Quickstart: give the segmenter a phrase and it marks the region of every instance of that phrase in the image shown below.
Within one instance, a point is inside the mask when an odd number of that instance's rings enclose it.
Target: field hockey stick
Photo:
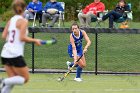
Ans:
[[[73,68],[78,64],[74,64],[68,71],[68,72],[65,73],[63,77],[59,77],[58,81],[63,81],[70,73],[71,71],[72,73]],[[75,62],[80,62],[78,61],[82,58],[83,54],[78,58],[79,59]]]
[[[58,43],[56,42],[58,41],[54,38],[50,39],[52,40],[42,40],[41,43],[43,45],[50,45]]]

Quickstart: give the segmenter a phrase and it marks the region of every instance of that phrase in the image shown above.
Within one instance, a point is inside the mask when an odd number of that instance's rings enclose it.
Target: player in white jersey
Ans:
[[[24,41],[21,41],[20,38],[20,31],[16,26],[17,20],[22,19],[22,16],[18,15],[15,15],[15,16],[11,18],[8,29],[8,34],[9,32],[5,45],[3,46],[3,50],[1,55],[2,57],[11,58],[21,56],[23,56],[24,46]]]
[[[3,64],[8,76],[9,77],[2,80],[0,80],[0,93],[10,93],[14,85],[21,85],[25,83],[29,80],[29,76],[28,67],[27,67],[25,62],[23,58],[24,50],[24,46],[25,42],[33,42],[37,45],[41,45],[40,40],[38,39],[34,39],[27,36],[28,32],[27,31],[28,22],[27,20],[22,17],[24,16],[22,16],[26,6],[24,0],[13,0],[13,2],[12,6],[15,13],[15,17],[14,15],[8,22],[2,34],[2,38],[7,41],[6,42],[3,47],[1,54],[2,64]]]

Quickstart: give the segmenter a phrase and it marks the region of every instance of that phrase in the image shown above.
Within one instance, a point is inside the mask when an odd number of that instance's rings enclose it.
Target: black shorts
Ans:
[[[17,67],[25,67],[26,65],[26,64],[22,56],[18,56],[20,57],[12,58],[2,58],[4,57],[1,58],[3,66],[4,65],[5,65]]]

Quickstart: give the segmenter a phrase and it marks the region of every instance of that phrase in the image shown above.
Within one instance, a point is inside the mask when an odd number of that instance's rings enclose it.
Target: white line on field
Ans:
[[[24,91],[27,92],[32,92],[30,91],[35,92],[87,92],[89,90],[56,90],[44,89],[28,89],[30,88],[26,89],[24,87]],[[15,90],[22,91],[23,91],[23,89],[17,89]]]
[[[135,88],[133,89],[106,89],[104,90],[110,92],[108,91],[112,92],[110,91],[114,92],[118,92],[121,91],[119,92],[126,91],[136,91],[134,92],[139,91],[140,93],[140,89]]]

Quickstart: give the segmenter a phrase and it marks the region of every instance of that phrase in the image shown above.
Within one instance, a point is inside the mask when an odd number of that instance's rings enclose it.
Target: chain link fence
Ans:
[[[140,74],[140,45],[140,31],[136,29],[124,29],[126,30],[118,29],[98,29],[90,28],[84,30],[87,31],[87,32],[92,42],[91,46],[89,47],[88,51],[85,56],[86,56],[86,59],[87,65],[84,71],[89,73],[104,74],[119,74],[117,73],[126,74],[130,74],[129,73],[133,74],[137,73]],[[36,46],[32,43],[26,43],[25,48],[25,59],[32,72],[45,72],[50,73],[48,72],[55,73],[62,73],[66,71],[67,70],[66,61],[73,61],[73,59],[69,57],[68,53],[67,52],[67,47],[70,41],[69,42],[70,29],[68,28],[51,28],[53,29],[47,28],[29,28],[30,33],[29,36],[32,37],[38,38],[43,40],[47,40],[52,38],[52,37],[57,39],[57,44],[51,45]],[[0,48],[1,50],[4,43],[1,39],[0,44]],[[85,41],[83,41],[83,45],[85,45]],[[1,69],[2,68],[4,66],[0,65]]]

